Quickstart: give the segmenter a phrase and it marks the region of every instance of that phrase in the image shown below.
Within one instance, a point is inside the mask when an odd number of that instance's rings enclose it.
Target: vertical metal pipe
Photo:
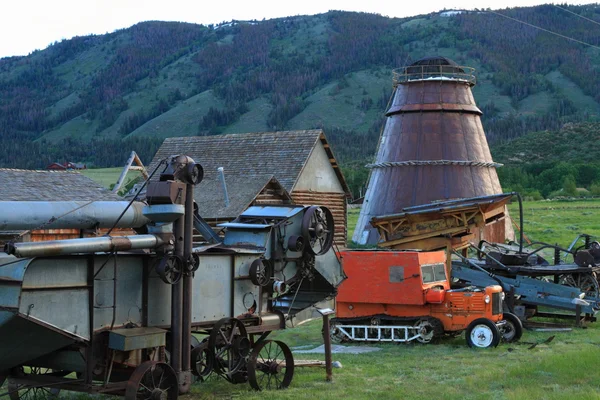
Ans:
[[[182,359],[183,371],[191,371],[191,336],[192,302],[192,275],[186,271],[183,277],[183,318]],[[193,189],[193,185],[189,184],[186,187],[186,196],[184,222],[184,243],[183,252],[184,260],[189,260],[192,254],[193,240],[194,212]]]
[[[171,365],[179,377],[181,371],[182,351],[182,314],[183,292],[183,283],[181,280],[172,286],[171,322]],[[183,257],[184,218],[183,216],[174,222],[175,247],[174,252],[175,256]]]
[[[226,182],[225,180],[224,169],[223,167],[218,167],[218,171],[220,180],[221,180],[224,193],[225,201],[225,206],[228,207],[230,202],[229,200]]]
[[[515,192],[518,199],[519,205],[519,222],[520,226],[519,241],[519,253],[522,253],[523,249],[523,239],[524,241],[523,234],[524,236],[523,230],[524,228],[523,223],[524,225],[523,210],[522,198],[520,194],[521,193]]]
[[[332,367],[331,344],[330,329],[329,318],[329,314],[323,314],[323,327],[322,331],[323,333],[324,347],[325,357],[326,377],[326,381],[332,381]]]

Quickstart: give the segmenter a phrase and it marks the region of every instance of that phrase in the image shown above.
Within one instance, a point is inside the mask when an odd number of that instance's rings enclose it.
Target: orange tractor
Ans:
[[[333,339],[339,341],[376,341],[407,342],[415,340],[422,343],[427,343],[446,334],[454,335],[466,330],[466,342],[471,347],[495,347],[503,339],[508,342],[518,340],[522,334],[522,324],[515,315],[503,312],[504,295],[501,286],[489,286],[485,288],[468,287],[459,289],[451,289],[446,270],[446,253],[442,251],[428,252],[406,251],[366,251],[350,250],[341,252],[344,270],[348,278],[338,287],[336,318],[332,319],[331,334]]]

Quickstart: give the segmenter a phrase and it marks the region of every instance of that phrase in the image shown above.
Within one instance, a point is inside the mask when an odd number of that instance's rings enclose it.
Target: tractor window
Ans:
[[[435,282],[446,281],[445,267],[443,263],[436,264],[424,265],[421,267],[422,275],[423,284]]]

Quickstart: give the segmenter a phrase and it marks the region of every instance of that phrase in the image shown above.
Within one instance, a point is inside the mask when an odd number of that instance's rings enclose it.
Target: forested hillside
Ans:
[[[373,156],[392,89],[391,70],[426,56],[441,55],[477,69],[478,83],[474,90],[476,101],[484,112],[483,123],[492,147],[533,131],[558,130],[566,123],[594,120],[600,115],[600,49],[569,41],[488,11],[443,13],[400,19],[371,14],[332,11],[327,14],[207,26],[180,23],[146,22],[106,35],[80,37],[63,41],[28,56],[0,59],[0,167],[41,168],[54,161],[72,160],[99,166],[122,165],[131,150],[136,150],[147,163],[164,137],[298,129],[324,128],[356,196],[368,173],[363,167]],[[574,14],[600,22],[600,6],[568,6],[570,13],[550,5],[536,7],[500,10],[503,15],[600,47],[600,26]]]

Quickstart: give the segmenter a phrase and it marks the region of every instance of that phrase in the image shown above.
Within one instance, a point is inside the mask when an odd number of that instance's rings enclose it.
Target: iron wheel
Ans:
[[[57,399],[60,393],[60,389],[48,387],[31,386],[26,384],[20,384],[15,382],[9,376],[7,388],[8,390],[8,395],[11,400],[34,400]],[[30,367],[30,372],[26,375],[41,375],[64,376],[64,373],[57,373],[51,369],[38,367]]]
[[[566,274],[560,275],[559,280],[559,284],[574,287],[580,289],[584,293],[586,298],[596,299],[600,297],[600,290],[598,282],[594,273],[581,273],[577,274]]]
[[[213,368],[215,372],[232,382],[239,382],[245,380],[245,371],[246,363],[250,350],[250,344],[245,327],[241,321],[235,318],[223,318],[216,323],[211,331],[208,342],[209,356],[212,358]]]
[[[203,342],[197,346],[193,349],[191,354],[192,360],[192,373],[196,376],[202,381],[209,376],[213,369],[213,358],[210,353],[209,348],[208,342]]]
[[[178,398],[179,390],[178,380],[175,372],[170,365],[162,362],[152,361],[146,361],[138,366],[134,371],[127,383],[125,395],[125,400],[136,400],[140,399],[149,400],[175,400]]]
[[[265,340],[257,344],[253,350],[248,365],[248,379],[251,387],[256,390],[273,389],[284,389],[288,387],[293,379],[294,367],[294,362],[292,353],[288,346],[284,343],[280,341]]]

